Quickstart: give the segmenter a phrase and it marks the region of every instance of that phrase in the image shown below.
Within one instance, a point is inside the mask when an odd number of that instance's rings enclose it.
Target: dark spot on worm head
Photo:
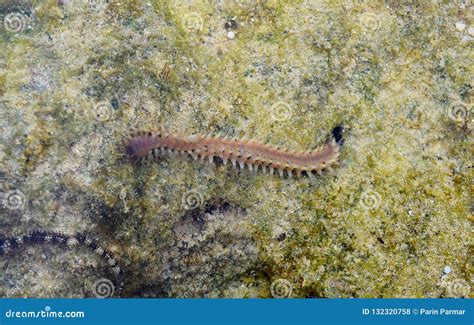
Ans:
[[[343,135],[344,131],[344,127],[341,125],[337,126],[332,130],[332,135],[334,136],[336,143],[337,143],[342,146],[344,142]]]
[[[125,152],[128,158],[133,158],[134,154],[134,150],[132,146],[127,146]]]

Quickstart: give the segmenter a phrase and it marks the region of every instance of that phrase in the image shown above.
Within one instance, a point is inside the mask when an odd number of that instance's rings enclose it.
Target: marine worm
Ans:
[[[78,233],[74,235],[68,235],[60,233],[41,231],[33,231],[27,234],[13,237],[5,238],[0,237],[0,257],[8,255],[14,254],[19,250],[27,246],[44,245],[48,244],[53,245],[60,246],[64,248],[72,248],[76,246],[81,246],[86,248],[94,253],[104,260],[108,268],[117,279],[115,286],[116,293],[121,293],[124,281],[122,279],[124,275],[123,270],[119,265],[116,257],[109,251],[100,246],[97,241],[83,234]]]
[[[190,155],[195,159],[208,160],[211,164],[215,158],[220,158],[225,166],[229,160],[234,167],[238,166],[242,169],[246,167],[251,171],[257,171],[260,167],[262,171],[272,174],[277,171],[282,178],[285,170],[290,179],[294,174],[299,177],[302,173],[312,177],[314,171],[319,174],[324,170],[332,171],[331,166],[336,163],[339,155],[339,148],[342,143],[341,132],[341,127],[337,127],[333,133],[334,137],[340,137],[340,139],[331,138],[326,144],[319,148],[311,151],[290,151],[250,140],[237,140],[222,136],[196,135],[185,136],[159,131],[155,132],[147,131],[141,131],[133,133],[126,144],[125,151],[126,156],[133,161],[151,155],[156,158],[161,153]]]

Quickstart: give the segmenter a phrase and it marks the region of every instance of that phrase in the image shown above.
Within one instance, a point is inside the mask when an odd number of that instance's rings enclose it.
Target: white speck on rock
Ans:
[[[468,35],[474,37],[474,26],[470,26],[467,31]]]
[[[455,23],[455,27],[460,31],[463,31],[465,29],[466,25],[463,21],[459,21]]]
[[[467,35],[466,35],[461,39],[461,43],[469,43],[473,41],[474,41],[474,37],[471,37]]]
[[[233,39],[235,37],[235,33],[233,31],[229,31],[227,34],[227,38],[229,39]]]
[[[451,270],[450,266],[445,266],[443,271],[444,271],[445,274],[448,274],[452,271]]]

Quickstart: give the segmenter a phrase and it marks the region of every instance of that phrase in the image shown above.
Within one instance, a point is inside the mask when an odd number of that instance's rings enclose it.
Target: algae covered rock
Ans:
[[[0,3],[0,119],[2,134],[0,145],[0,297],[465,297],[470,296],[472,267],[468,260],[472,214],[472,72],[473,10],[467,2],[329,1],[184,1],[20,0]],[[312,150],[324,144],[338,125],[344,139],[337,166],[315,178],[288,178],[180,157],[159,154],[158,158],[131,162],[125,155],[125,145],[131,130],[165,130],[178,134],[220,134],[237,139],[251,139],[294,151]]]

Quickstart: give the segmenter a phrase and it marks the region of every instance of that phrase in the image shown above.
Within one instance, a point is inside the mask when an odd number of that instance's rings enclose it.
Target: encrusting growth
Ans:
[[[276,169],[282,178],[285,170],[290,178],[295,172],[298,177],[303,173],[311,177],[313,172],[319,173],[323,170],[331,170],[331,165],[336,164],[339,154],[339,143],[333,138],[320,148],[310,151],[288,151],[266,144],[259,143],[251,140],[238,140],[221,137],[197,135],[184,136],[163,132],[148,132],[140,131],[133,134],[126,144],[125,154],[132,160],[143,158],[150,154],[156,157],[161,153],[180,154],[190,155],[195,159],[199,158],[214,162],[214,158],[221,158],[224,164],[230,161],[234,167],[238,165],[242,170],[246,165],[250,171],[257,171],[260,167],[264,173],[268,170],[272,175]]]

